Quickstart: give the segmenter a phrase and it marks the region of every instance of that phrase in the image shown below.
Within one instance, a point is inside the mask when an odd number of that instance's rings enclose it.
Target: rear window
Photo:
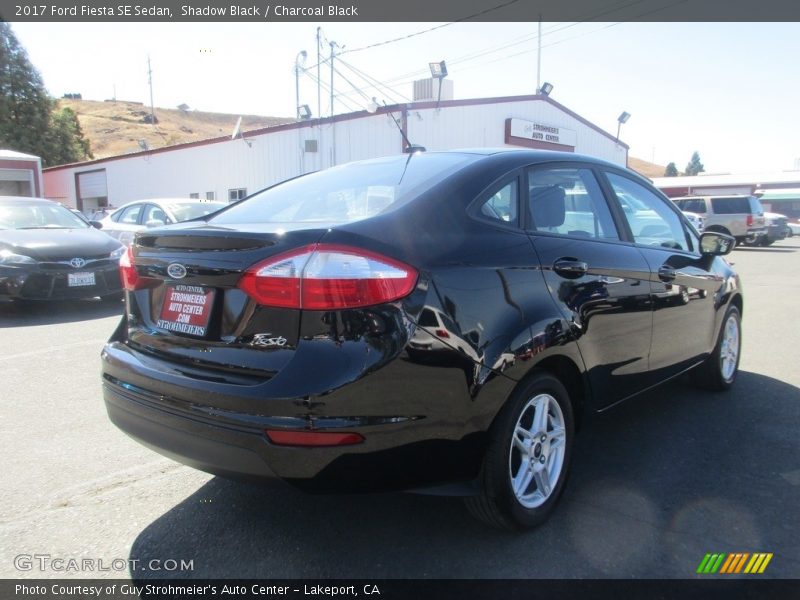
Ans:
[[[475,156],[464,154],[416,154],[376,159],[343,165],[288,181],[254,195],[211,218],[210,222],[220,224],[249,223],[315,223],[338,224],[353,222],[374,216],[419,194],[474,160]]]
[[[747,197],[721,197],[719,198],[712,198],[711,200],[714,211],[717,214],[751,214],[751,207],[750,202],[751,198]]]

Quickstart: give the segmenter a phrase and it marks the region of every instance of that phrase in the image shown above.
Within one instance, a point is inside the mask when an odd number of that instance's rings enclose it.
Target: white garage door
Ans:
[[[106,171],[104,169],[78,174],[78,186],[80,197],[83,199],[107,197]]]
[[[0,195],[21,196],[33,196],[33,176],[32,171],[25,169],[0,169]]]

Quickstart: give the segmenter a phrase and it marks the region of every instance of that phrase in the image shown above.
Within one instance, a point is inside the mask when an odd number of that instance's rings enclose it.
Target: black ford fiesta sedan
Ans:
[[[97,297],[119,300],[122,290],[119,268],[119,260],[125,249],[120,243],[91,226],[88,222],[57,203],[44,199],[21,197],[0,197],[0,299],[25,300],[55,300]]]
[[[199,469],[231,478],[286,481],[309,491],[419,490],[464,495],[473,514],[495,525],[518,529],[542,522],[557,503],[567,479],[574,435],[583,415],[605,409],[691,369],[697,383],[712,389],[726,389],[736,380],[741,340],[742,295],[739,278],[721,256],[733,249],[733,238],[717,233],[697,234],[677,208],[642,178],[625,169],[587,157],[552,152],[479,150],[406,155],[353,163],[297,178],[267,189],[202,221],[141,231],[121,261],[128,312],[102,353],[105,403],[111,420],[126,433],[162,454]]]

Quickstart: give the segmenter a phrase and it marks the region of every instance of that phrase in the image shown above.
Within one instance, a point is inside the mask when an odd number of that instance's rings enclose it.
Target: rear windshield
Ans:
[[[254,195],[210,219],[210,223],[223,224],[248,223],[315,223],[338,224],[353,222],[376,215],[419,194],[474,160],[474,156],[466,154],[439,154],[433,153],[381,158],[339,166],[291,180]]]
[[[714,211],[717,214],[751,214],[751,200],[755,200],[755,198],[745,197],[720,197],[718,198],[712,198],[711,200]]]

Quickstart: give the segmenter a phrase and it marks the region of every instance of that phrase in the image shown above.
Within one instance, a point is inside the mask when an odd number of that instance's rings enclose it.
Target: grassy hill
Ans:
[[[663,177],[666,167],[661,165],[655,164],[635,157],[629,156],[628,161],[628,167],[642,175],[648,178]]]
[[[230,136],[240,115],[214,113],[189,110],[154,108],[158,124],[149,124],[150,108],[140,103],[120,101],[100,101],[59,99],[60,107],[70,107],[77,115],[85,136],[89,140],[95,158],[103,158],[141,150],[139,141],[144,140],[150,149],[223,136]],[[241,131],[247,131],[291,122],[295,119],[288,118],[242,115]]]

